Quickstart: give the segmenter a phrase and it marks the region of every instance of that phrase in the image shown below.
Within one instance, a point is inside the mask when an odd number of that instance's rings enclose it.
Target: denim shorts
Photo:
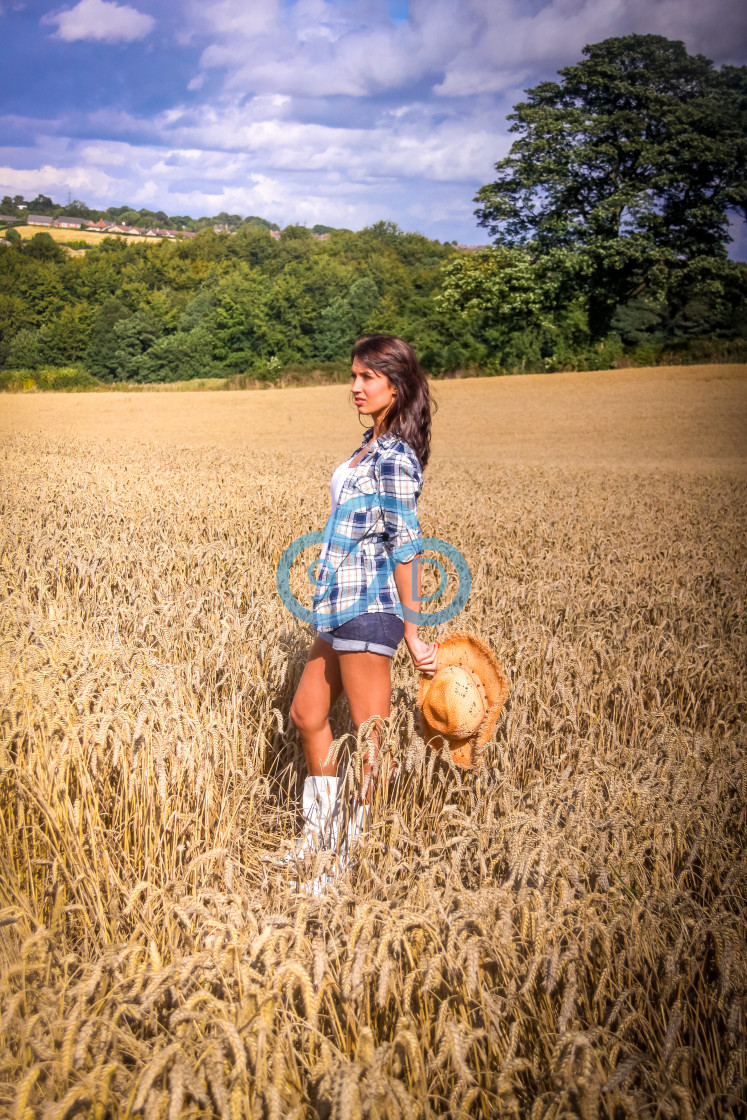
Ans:
[[[367,651],[393,657],[404,635],[404,621],[395,614],[387,612],[372,612],[359,615],[328,632],[317,631],[319,637],[331,644],[333,649],[340,652]]]

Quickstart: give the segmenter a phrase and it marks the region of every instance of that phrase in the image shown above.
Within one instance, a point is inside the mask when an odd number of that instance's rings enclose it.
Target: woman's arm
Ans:
[[[419,598],[421,590],[421,565],[415,561],[397,564],[394,570],[394,576],[401,603],[415,613],[419,613]],[[404,618],[404,637],[415,668],[429,678],[436,672],[437,644],[428,645],[419,638],[417,624]],[[413,587],[413,576],[415,576],[416,584],[415,595]],[[416,563],[415,572],[413,572],[413,563]],[[414,598],[417,593],[418,599]]]
[[[398,564],[393,571],[401,603],[415,613],[419,613],[419,597],[421,590],[421,565],[415,560]],[[417,636],[418,623],[414,621],[408,621],[405,615],[404,626],[404,635],[406,639]],[[415,579],[417,585],[414,589],[413,585]]]
[[[421,583],[421,569],[416,557],[423,553],[419,547],[420,531],[417,515],[417,502],[422,486],[422,472],[413,460],[403,452],[382,458],[378,466],[377,483],[380,495],[388,499],[383,508],[383,516],[388,542],[387,547],[390,554],[396,551],[408,558],[395,565],[394,576],[400,600],[403,606],[418,614]],[[429,677],[435,673],[437,648],[435,643],[429,646],[418,637],[417,623],[404,618],[404,637],[415,668]],[[416,581],[416,591],[413,586],[413,575]],[[413,562],[417,567],[413,573]]]

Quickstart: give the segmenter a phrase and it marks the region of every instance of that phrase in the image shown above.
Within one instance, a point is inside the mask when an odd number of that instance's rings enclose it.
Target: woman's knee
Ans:
[[[306,706],[302,702],[298,702],[294,699],[291,705],[289,716],[300,733],[311,733],[318,732],[324,729],[328,719],[328,715],[314,710]]]

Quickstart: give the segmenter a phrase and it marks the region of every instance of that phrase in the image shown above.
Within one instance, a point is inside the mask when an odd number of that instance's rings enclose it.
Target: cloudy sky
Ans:
[[[445,241],[487,242],[473,215],[475,190],[492,177],[493,164],[511,147],[506,115],[525,89],[580,58],[583,45],[630,32],[664,34],[717,61],[741,64],[747,60],[747,23],[744,0],[347,0],[84,0],[55,7],[42,0],[0,0],[0,193],[47,194],[62,202],[70,193],[92,205],[129,204],[196,216],[225,211],[263,216],[280,223],[321,223],[357,229],[381,218]],[[741,232],[735,255],[747,257],[747,240]]]

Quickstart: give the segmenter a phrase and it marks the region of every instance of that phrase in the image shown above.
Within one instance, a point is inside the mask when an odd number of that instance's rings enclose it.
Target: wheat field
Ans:
[[[53,395],[5,398],[0,412],[0,1115],[47,1120],[81,1117],[316,1119],[517,1117],[525,1120],[741,1117],[747,1105],[746,936],[747,368],[700,367],[439,383],[433,454],[419,511],[423,532],[458,545],[472,569],[472,594],[459,618],[422,636],[472,629],[492,645],[511,682],[510,696],[478,769],[461,773],[422,742],[413,715],[417,681],[403,646],[393,664],[393,706],[374,768],[371,819],[354,858],[317,897],[264,857],[282,850],[299,830],[302,751],[287,711],[312,637],[279,602],[274,569],[288,543],[326,520],[330,471],[361,439],[343,386],[241,394]],[[341,769],[351,790],[369,747],[364,726],[356,743],[344,701],[332,716]],[[304,879],[333,865],[324,853]]]
[[[65,229],[56,227],[28,225],[14,227],[23,240],[29,240],[39,233],[47,233],[57,242],[83,241],[90,245],[99,245],[106,235],[106,231],[91,231],[84,229]],[[120,234],[109,234],[128,242],[139,243],[152,243],[162,240],[151,236]]]

